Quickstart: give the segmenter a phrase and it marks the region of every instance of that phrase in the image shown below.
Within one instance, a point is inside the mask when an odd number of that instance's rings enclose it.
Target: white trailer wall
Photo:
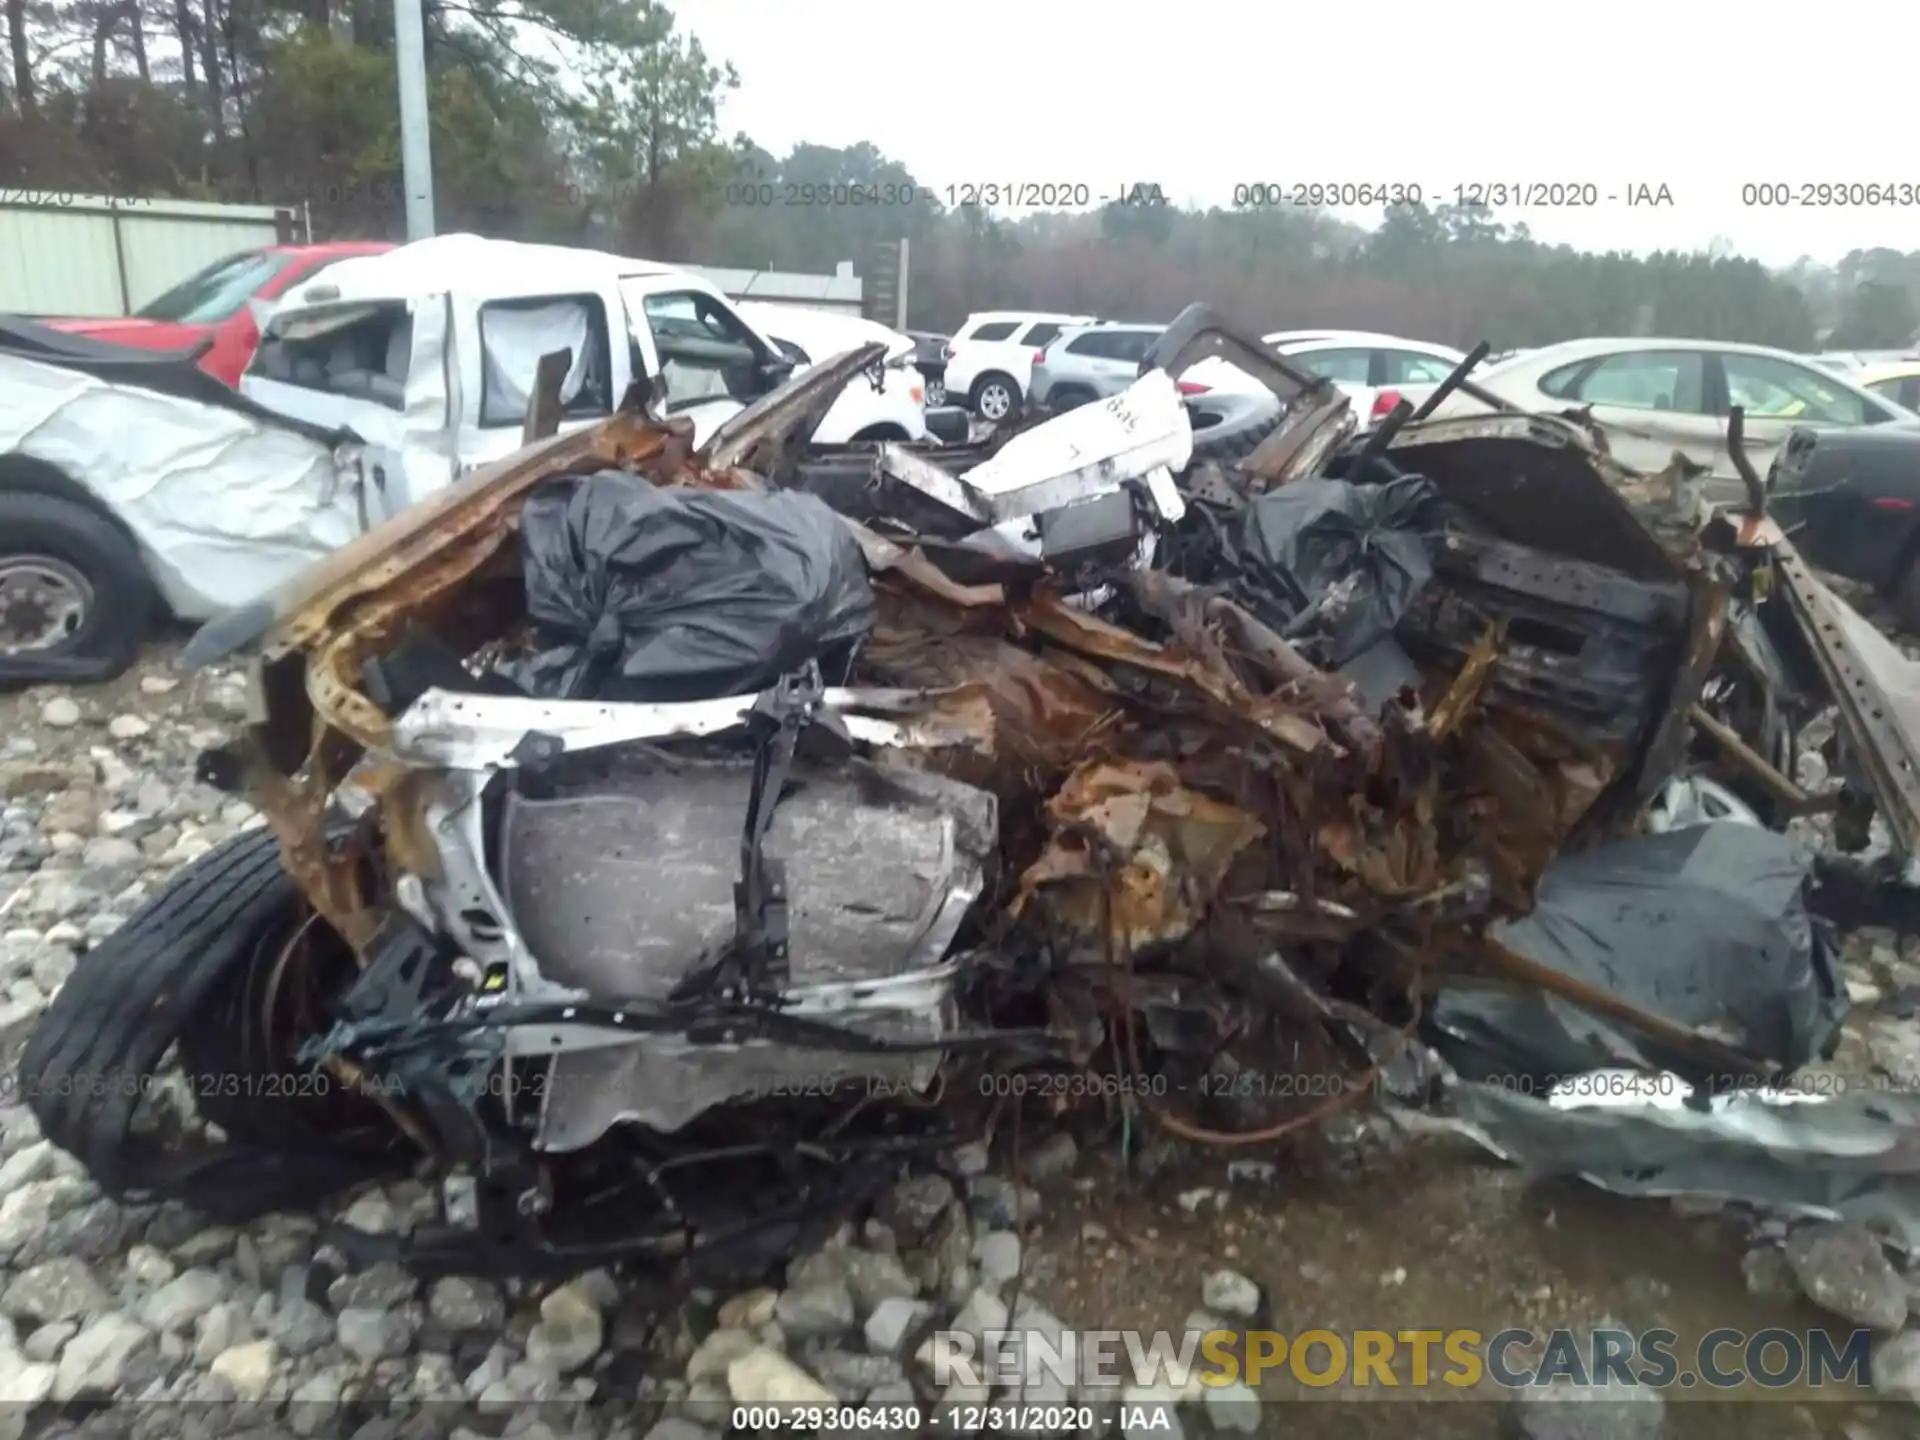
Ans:
[[[236,251],[306,238],[295,211],[268,206],[227,205],[160,199],[133,199],[0,189],[0,313],[50,316],[109,317],[129,314],[197,271]]]

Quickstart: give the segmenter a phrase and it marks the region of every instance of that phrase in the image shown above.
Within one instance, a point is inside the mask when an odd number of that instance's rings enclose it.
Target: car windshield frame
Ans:
[[[218,324],[233,315],[291,262],[293,257],[272,250],[253,250],[230,255],[191,276],[133,312],[133,318],[181,324]]]

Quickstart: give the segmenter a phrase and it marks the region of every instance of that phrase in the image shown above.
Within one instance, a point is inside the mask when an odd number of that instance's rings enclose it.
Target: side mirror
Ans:
[[[783,355],[775,353],[762,359],[758,368],[764,389],[770,391],[785,383],[791,376],[795,368],[794,362]]]

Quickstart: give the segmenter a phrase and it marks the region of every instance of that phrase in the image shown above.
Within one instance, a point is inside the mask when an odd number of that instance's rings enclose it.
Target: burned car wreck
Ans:
[[[256,713],[241,738],[203,757],[203,777],[253,798],[268,822],[201,859],[80,966],[33,1035],[23,1067],[43,1129],[117,1197],[176,1198],[226,1220],[297,1205],[424,1163],[445,1183],[448,1223],[405,1239],[341,1234],[349,1252],[436,1269],[560,1273],[625,1259],[699,1275],[763,1269],[947,1146],[976,1118],[969,1070],[1033,1065],[1130,1080],[1085,1093],[1199,1143],[1263,1145],[1366,1096],[1370,1078],[1424,1037],[1456,1061],[1487,1050],[1488,995],[1547,1005],[1597,1058],[1524,1057],[1549,1077],[1600,1062],[1763,1080],[1817,1057],[1845,1008],[1802,859],[1763,825],[1837,804],[1865,843],[1877,814],[1892,858],[1825,878],[1815,898],[1897,912],[1920,829],[1906,663],[1823,587],[1764,515],[1697,514],[1681,478],[1622,471],[1575,421],[1532,415],[1386,424],[1359,440],[1340,392],[1239,339],[1198,306],[1172,325],[1131,390],[1015,436],[964,470],[883,445],[864,476],[810,465],[799,439],[869,352],[823,364],[733,419],[700,450],[636,394],[602,425],[531,445],[355,540],[278,595],[206,626],[187,661],[249,656]],[[1766,963],[1709,970],[1676,920],[1670,953],[1639,957],[1689,979],[1638,984],[1609,957],[1553,952],[1550,918],[1584,879],[1555,865],[1676,838],[1686,827],[1742,833],[1712,848],[1723,890],[1753,867],[1779,882],[1749,904]],[[1274,424],[1238,464],[1196,459],[1175,376],[1212,353],[1260,374],[1274,394]],[[1837,707],[1850,782],[1833,797],[1807,796],[1791,779],[1791,738],[1809,713]],[[186,1070],[210,1129],[170,1136],[140,1122],[135,1101],[166,1064]],[[1344,1077],[1333,1085],[1240,1083],[1274,1075]]]

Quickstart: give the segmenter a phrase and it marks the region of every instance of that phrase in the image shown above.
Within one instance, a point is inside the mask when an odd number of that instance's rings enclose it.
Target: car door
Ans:
[[[658,376],[665,389],[664,409],[668,415],[685,416],[693,421],[696,444],[702,444],[717,427],[771,387],[773,377],[766,367],[777,355],[723,302],[703,290],[652,288],[644,282],[621,282],[631,323],[646,332],[635,336],[649,363],[649,373]]]
[[[1724,455],[1722,422],[1710,403],[1708,354],[1697,350],[1663,348],[1619,351],[1566,364],[1540,376],[1530,407],[1550,412],[1585,407],[1605,433],[1611,454],[1628,467],[1652,473],[1668,467],[1676,450],[1702,466],[1714,466],[1716,451]],[[1508,396],[1526,405],[1525,397]]]
[[[1721,351],[1713,356],[1719,372],[1720,413],[1723,418],[1735,404],[1743,408],[1744,449],[1756,472],[1763,476],[1793,429],[1803,426],[1825,427],[1865,424],[1881,419],[1864,398],[1821,369],[1772,356]],[[1726,442],[1724,417],[1715,460],[1715,481],[1737,477]]]
[[[460,337],[467,393],[455,445],[464,471],[506,456],[520,447],[540,357],[562,349],[573,358],[561,384],[561,431],[576,429],[608,416],[624,387],[626,366],[613,351],[614,322],[607,316],[608,299],[592,292],[506,297],[470,307],[460,320],[471,332]]]
[[[1154,332],[1115,330],[1090,332],[1074,343],[1074,354],[1083,366],[1097,393],[1103,398],[1122,392],[1138,378],[1139,365],[1154,337]]]
[[[445,294],[413,300],[337,306],[273,321],[239,387],[242,394],[273,411],[316,424],[351,431],[368,446],[369,516],[386,519],[451,482],[456,470],[449,419],[456,392],[449,382],[450,306]]]

